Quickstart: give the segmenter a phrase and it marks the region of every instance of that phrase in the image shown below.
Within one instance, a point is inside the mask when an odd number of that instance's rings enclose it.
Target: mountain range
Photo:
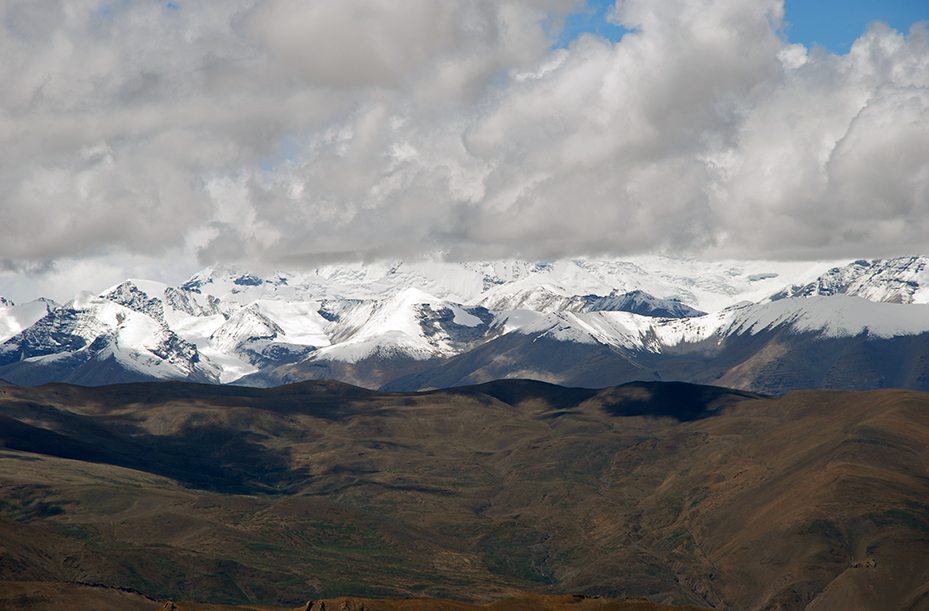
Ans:
[[[653,257],[627,259],[570,259],[541,263],[514,260],[461,263],[447,262],[436,256],[431,260],[326,266],[305,272],[256,274],[226,267],[210,267],[177,286],[133,278],[98,294],[82,293],[63,305],[44,299],[18,305],[0,299],[0,378],[20,385],[65,382],[87,385],[153,380],[179,380],[259,386],[331,378],[374,389],[402,391],[480,383],[503,378],[529,378],[573,386],[602,387],[633,381],[687,381],[778,394],[801,388],[869,389],[894,387],[929,391],[929,256],[848,262],[709,262]]]

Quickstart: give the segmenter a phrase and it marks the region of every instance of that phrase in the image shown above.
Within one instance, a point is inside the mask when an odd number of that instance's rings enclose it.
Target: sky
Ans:
[[[99,291],[130,276],[178,283],[207,264],[231,264],[257,271],[308,268],[331,262],[420,257],[437,251],[454,260],[657,254],[703,258],[804,259],[870,258],[929,253],[929,7],[924,0],[619,0],[0,0],[0,278],[0,295],[20,302],[44,295],[63,302],[82,289]]]

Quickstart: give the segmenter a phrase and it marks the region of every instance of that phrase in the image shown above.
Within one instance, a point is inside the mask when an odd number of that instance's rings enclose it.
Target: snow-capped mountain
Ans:
[[[208,268],[189,279],[180,288],[216,297],[225,303],[247,304],[259,299],[279,298],[286,300],[382,300],[409,288],[415,288],[435,298],[463,305],[481,305],[493,310],[516,310],[534,301],[539,311],[559,309],[546,301],[549,294],[562,298],[620,295],[639,291],[658,299],[682,303],[698,310],[712,312],[742,301],[760,301],[790,286],[811,283],[837,263],[831,262],[793,262],[749,261],[708,262],[652,256],[627,259],[567,259],[543,264],[515,260],[459,263],[436,260],[324,266],[308,272],[276,273],[260,276],[221,266]],[[540,297],[530,297],[535,290]]]
[[[0,297],[0,342],[5,341],[18,333],[34,324],[53,310],[60,306],[53,301],[42,298],[23,304],[17,305],[6,299]]]
[[[333,303],[323,310],[330,320],[329,328],[334,341],[311,356],[313,360],[326,359],[354,362],[373,356],[388,356],[396,354],[422,359],[448,357],[467,349],[473,342],[485,336],[494,317],[482,308],[466,307],[436,298],[415,288],[409,288],[382,301],[363,301],[347,307],[345,302]]]
[[[690,318],[650,318],[626,312],[603,311],[586,313],[559,312],[548,315],[518,329],[517,333],[580,343],[598,343],[627,349],[660,353],[669,349],[712,340],[718,344],[733,336],[752,335],[778,328],[787,328],[796,333],[814,333],[824,338],[852,337],[864,334],[874,338],[888,338],[929,333],[929,303],[905,306],[895,303],[875,302],[843,295],[829,297],[817,296],[802,300],[781,300],[764,303],[734,306],[712,314]]]
[[[929,303],[929,257],[921,256],[903,258],[871,261],[859,260],[845,266],[832,268],[812,282],[804,285],[794,285],[772,297],[778,299],[790,297],[843,294],[857,296],[873,301],[910,304],[922,304]]]
[[[144,379],[187,379],[201,381],[216,381],[220,370],[210,363],[201,362],[196,347],[173,332],[160,319],[163,315],[160,305],[143,298],[143,294],[134,293],[131,308],[110,299],[83,292],[70,302],[49,312],[34,324],[0,345],[0,365],[12,378],[22,377],[34,381],[56,380],[93,383],[108,379],[118,370],[117,380]]]
[[[865,341],[871,347],[901,338],[929,338],[929,258],[919,257],[843,263],[715,262],[649,257],[628,259],[569,259],[545,263],[506,261],[455,263],[435,258],[427,261],[334,265],[307,271],[258,275],[226,267],[209,267],[176,287],[134,278],[96,295],[82,294],[63,306],[42,300],[19,306],[0,301],[0,377],[18,383],[69,381],[91,384],[151,378],[267,384],[329,375],[365,385],[408,389],[464,383],[506,376],[535,377],[568,384],[597,385],[665,376],[711,382],[730,379],[734,368],[744,372],[782,350],[818,349],[826,341]],[[805,386],[780,376],[776,384],[736,381],[744,387],[781,390]],[[758,345],[769,351],[760,356],[747,346]],[[911,388],[924,384],[917,370]]]

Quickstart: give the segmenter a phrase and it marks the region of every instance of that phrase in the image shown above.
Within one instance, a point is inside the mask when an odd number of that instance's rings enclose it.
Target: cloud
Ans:
[[[294,0],[268,0],[256,4],[243,22],[243,31],[260,43],[283,70],[289,71],[310,85],[349,86],[359,87],[408,85],[415,79],[427,79],[432,86],[448,85],[452,91],[497,69],[533,62],[546,51],[549,41],[540,23],[550,11],[563,12],[571,8],[571,2],[498,2],[486,0],[408,0],[401,2],[386,0],[320,0],[313,2]]]
[[[787,48],[780,54],[785,64],[784,74],[748,107],[738,125],[738,137],[733,146],[720,148],[710,160],[718,171],[713,185],[721,208],[731,213],[729,245],[745,250],[738,242],[754,243],[766,252],[864,256],[921,252],[927,248],[926,230],[929,219],[929,153],[926,137],[929,126],[929,46],[925,29],[916,25],[907,37],[876,23],[844,56],[815,54],[807,56],[802,48]]]
[[[224,261],[259,266],[297,266],[347,258],[408,257],[438,249],[460,258],[504,256],[551,257],[573,254],[663,252],[704,256],[789,257],[879,256],[929,250],[929,35],[918,25],[905,35],[876,23],[842,57],[788,43],[778,31],[785,12],[781,0],[621,0],[609,17],[631,31],[615,44],[588,33],[564,49],[550,49],[559,18],[584,6],[572,0],[313,0],[212,0],[186,1],[7,0],[0,2],[5,28],[0,33],[0,255],[10,269],[44,269],[53,262],[85,257],[185,257],[193,265]]]

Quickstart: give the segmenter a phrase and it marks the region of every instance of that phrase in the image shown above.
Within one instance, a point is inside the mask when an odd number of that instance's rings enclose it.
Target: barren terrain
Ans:
[[[324,380],[264,390],[171,383],[84,388],[64,385],[0,388],[0,574],[7,588],[33,582],[106,586],[110,596],[144,595],[139,610],[168,599],[216,604],[302,607],[307,601],[343,597],[431,597],[481,604],[516,595],[561,593],[730,609],[929,609],[929,394],[910,391],[801,391],[779,398],[680,383],[638,383],[596,391],[515,380],[434,392],[382,394]],[[43,594],[22,590],[23,604],[40,605]]]

